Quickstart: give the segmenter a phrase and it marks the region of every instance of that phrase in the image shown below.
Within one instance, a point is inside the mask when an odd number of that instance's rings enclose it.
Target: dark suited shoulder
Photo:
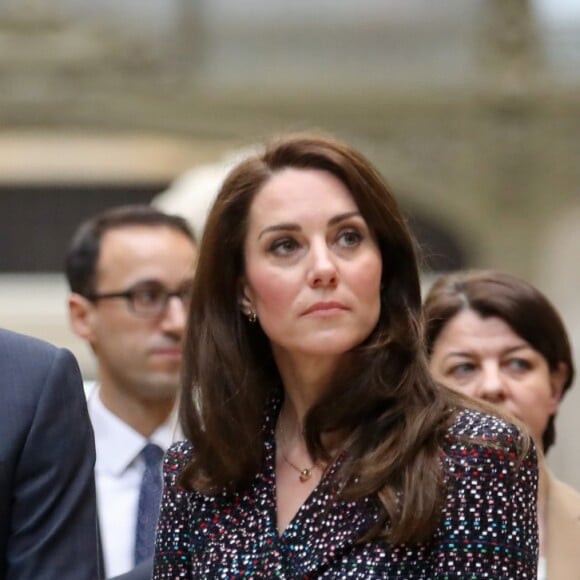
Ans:
[[[95,580],[99,577],[96,518],[96,505],[93,470],[95,458],[94,439],[88,416],[79,368],[72,354],[40,340],[0,329],[0,579],[56,579]]]
[[[153,572],[153,557],[143,562],[128,572],[115,577],[110,580],[151,580]]]
[[[54,363],[55,357],[59,349],[55,346],[44,341],[0,328],[0,362],[2,395],[7,397],[16,391],[18,399],[24,402],[35,401],[35,396],[42,388],[47,374]],[[22,385],[29,382],[23,393],[21,389],[16,390],[15,385]]]

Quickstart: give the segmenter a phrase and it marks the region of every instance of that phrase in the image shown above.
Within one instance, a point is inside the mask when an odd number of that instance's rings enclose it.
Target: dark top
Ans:
[[[36,339],[0,329],[0,580],[95,580],[100,578],[94,477],[95,447],[78,365],[71,353]]]
[[[151,580],[153,567],[153,558],[151,557],[146,560],[142,562],[129,571],[120,575],[110,579],[112,580]]]
[[[276,531],[274,428],[279,406],[275,403],[267,414],[264,429],[265,458],[263,468],[250,485],[237,493],[225,492],[211,497],[185,491],[176,485],[177,475],[192,455],[190,442],[176,443],[167,453],[164,468],[165,487],[158,530],[153,579],[198,578],[400,578],[407,579],[480,578],[536,578],[537,526],[536,520],[537,466],[535,451],[532,447],[518,469],[517,445],[518,429],[502,420],[474,411],[461,411],[447,434],[442,453],[447,491],[439,527],[430,541],[417,545],[391,545],[381,539],[359,544],[355,542],[375,521],[379,501],[372,496],[350,503],[335,500],[332,479],[337,464],[331,467],[281,536]],[[493,445],[465,443],[465,437],[489,440]]]

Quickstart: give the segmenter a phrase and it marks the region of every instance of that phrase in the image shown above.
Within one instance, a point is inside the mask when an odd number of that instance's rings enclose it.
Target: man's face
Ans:
[[[87,303],[85,336],[98,358],[99,378],[103,389],[109,391],[110,396],[135,398],[145,401],[157,401],[173,399],[178,389],[181,359],[181,346],[186,318],[185,308],[179,298],[171,297],[165,310],[154,316],[141,316],[132,311],[128,300],[121,298],[105,299]],[[177,230],[164,226],[128,226],[109,231],[102,237],[96,275],[95,294],[123,292],[138,285],[149,284],[161,286],[171,292],[177,291],[192,277],[196,256],[196,248],[186,236]]]

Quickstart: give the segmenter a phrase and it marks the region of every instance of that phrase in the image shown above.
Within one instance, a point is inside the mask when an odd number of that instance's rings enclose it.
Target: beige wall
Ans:
[[[575,353],[576,377],[580,374],[580,245],[579,237],[580,229],[580,194],[577,201],[566,210],[559,213],[538,232],[540,242],[535,264],[538,280],[540,280],[543,288],[560,310],[568,330]],[[573,482],[576,488],[580,490],[580,412],[580,385],[577,378],[570,392],[566,395],[559,413],[557,427],[557,443],[549,457],[549,462],[557,473],[567,481]]]

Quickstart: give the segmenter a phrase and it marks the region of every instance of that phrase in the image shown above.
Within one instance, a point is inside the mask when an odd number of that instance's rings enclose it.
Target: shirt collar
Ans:
[[[157,444],[165,451],[176,440],[181,438],[181,434],[177,424],[177,413],[175,409],[164,423],[155,430],[150,437],[146,438],[124,422],[117,416],[104,406],[100,398],[100,390],[97,386],[90,393],[87,401],[89,413],[95,435],[96,457],[95,471],[105,472],[115,476],[121,475],[138,457],[146,443],[151,442]]]

